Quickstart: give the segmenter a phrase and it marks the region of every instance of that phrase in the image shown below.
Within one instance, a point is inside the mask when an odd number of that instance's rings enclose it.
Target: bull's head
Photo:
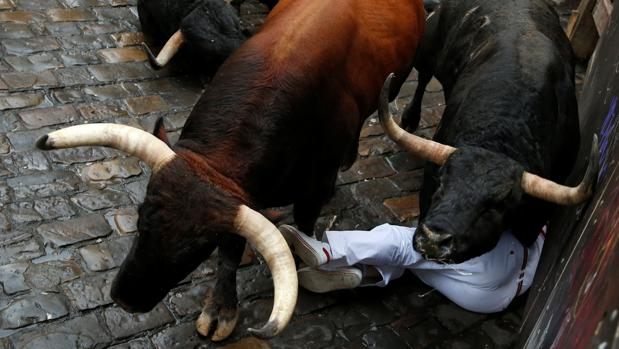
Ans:
[[[525,171],[522,165],[504,155],[476,147],[468,147],[456,148],[416,136],[405,131],[394,122],[389,110],[388,99],[393,73],[386,80],[381,93],[379,107],[379,116],[386,133],[399,145],[412,153],[440,166],[438,188],[433,194],[428,212],[415,235],[414,248],[428,259],[452,263],[458,263],[479,255],[479,251],[489,251],[499,241],[504,217],[511,207],[515,207],[520,201],[523,192],[533,197],[561,205],[571,205],[581,203],[590,197],[597,174],[599,152],[598,151],[597,136],[594,136],[588,167],[583,179],[577,187],[567,187]]]
[[[153,172],[148,187],[145,199],[139,210],[138,234],[113,283],[111,294],[113,300],[129,312],[147,312],[164,298],[167,292],[207,258],[217,245],[218,236],[225,234],[239,234],[248,240],[265,259],[272,273],[275,289],[273,310],[268,322],[261,330],[249,330],[266,338],[278,333],[285,327],[292,315],[297,298],[297,279],[294,261],[285,241],[276,227],[262,215],[245,205],[237,193],[206,180],[186,158],[176,153],[162,140],[144,131],[124,125],[108,124],[92,124],[68,127],[43,136],[36,144],[41,149],[56,149],[90,145],[109,146],[136,156],[150,166]]]

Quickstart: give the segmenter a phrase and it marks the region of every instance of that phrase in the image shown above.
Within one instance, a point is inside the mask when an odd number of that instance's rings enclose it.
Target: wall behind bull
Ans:
[[[592,59],[584,86],[579,109],[581,121],[581,151],[576,169],[570,179],[571,184],[578,183],[586,165],[593,133],[600,135],[600,172],[594,198],[586,205],[558,210],[551,222],[542,260],[529,296],[522,327],[519,348],[582,348],[593,347],[618,348],[619,288],[619,118],[619,10],[616,9]]]

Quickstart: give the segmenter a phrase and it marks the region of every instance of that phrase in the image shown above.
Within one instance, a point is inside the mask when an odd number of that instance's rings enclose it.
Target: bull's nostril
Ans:
[[[422,234],[418,234],[416,235],[415,236],[414,241],[417,243],[422,243],[428,239]]]
[[[429,243],[437,245],[441,245],[446,244],[453,240],[453,235],[448,233],[443,233],[438,230],[433,230],[429,228],[425,225],[422,225],[422,230],[421,228],[420,234],[417,234],[419,238],[424,240],[423,242]]]
[[[427,235],[423,233],[423,230],[421,233],[417,234],[416,233],[414,237],[417,242],[421,243],[426,243],[430,240]]]
[[[423,223],[415,235],[413,243],[414,249],[427,259],[438,260],[443,260],[455,252],[455,243],[454,236],[448,233],[444,233],[439,229],[431,229]]]
[[[452,236],[448,234],[448,235],[444,237],[438,245],[440,252],[441,259],[445,259],[452,255],[455,251],[455,245],[454,240]]]
[[[424,246],[427,239],[425,238],[420,234],[419,235],[415,235],[413,241],[413,248],[418,252],[423,254],[426,253]]]

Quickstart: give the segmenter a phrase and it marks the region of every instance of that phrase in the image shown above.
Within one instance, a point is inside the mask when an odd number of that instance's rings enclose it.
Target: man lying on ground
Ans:
[[[413,248],[413,239],[416,228],[383,224],[369,231],[326,231],[322,242],[305,235],[292,226],[284,225],[280,226],[280,230],[294,251],[307,266],[298,270],[299,284],[308,290],[319,293],[365,286],[386,286],[390,281],[399,277],[408,269],[426,284],[435,289],[460,306],[471,311],[483,313],[499,312],[505,309],[515,297],[527,291],[531,284],[539,261],[544,241],[545,228],[540,233],[535,243],[526,248],[509,232],[504,232],[495,248],[489,252],[459,264],[446,264],[427,260]]]

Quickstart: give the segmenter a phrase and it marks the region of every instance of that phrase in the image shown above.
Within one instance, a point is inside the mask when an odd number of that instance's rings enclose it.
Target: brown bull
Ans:
[[[277,335],[290,320],[296,302],[297,280],[292,255],[275,226],[255,210],[294,203],[294,218],[301,230],[311,233],[321,208],[331,198],[338,170],[355,162],[361,124],[377,107],[381,83],[391,71],[402,77],[407,76],[425,24],[422,0],[285,0],[275,7],[260,32],[247,41],[222,65],[189,117],[179,140],[173,147],[169,146],[159,123],[154,136],[125,126],[102,124],[76,126],[51,133],[39,140],[38,146],[47,149],[92,145],[112,146],[139,157],[154,169],[145,199],[139,210],[138,235],[113,284],[112,298],[130,312],[147,312],[219,246],[218,282],[208,297],[198,323],[198,331],[217,340],[226,339],[235,327],[237,316],[236,272],[246,239],[264,256],[272,273],[275,289],[273,310],[267,324],[253,333],[266,337]]]

